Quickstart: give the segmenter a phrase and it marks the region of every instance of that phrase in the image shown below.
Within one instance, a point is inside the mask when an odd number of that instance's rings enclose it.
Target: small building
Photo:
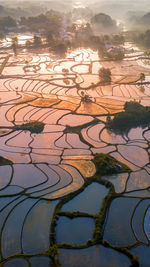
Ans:
[[[105,41],[105,48],[106,50],[115,48],[115,47],[111,41],[110,40],[106,40],[108,41]]]

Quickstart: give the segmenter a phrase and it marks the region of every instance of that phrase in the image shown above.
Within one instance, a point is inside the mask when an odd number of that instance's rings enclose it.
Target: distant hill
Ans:
[[[24,16],[26,17],[40,14],[41,13],[44,11],[45,11],[42,7],[38,6],[34,6],[34,8],[31,4],[28,8],[23,8],[17,7],[15,8],[7,7],[0,5],[0,17],[5,17],[10,16],[14,18],[18,18]]]
[[[130,11],[134,11],[136,12],[143,11],[145,14],[148,9],[149,9],[150,12],[150,7],[149,0],[119,0],[121,1],[113,0],[102,0],[100,1],[96,0],[94,1],[90,1],[89,3],[89,7],[92,11],[96,13],[101,12],[108,14],[116,19],[123,19],[126,14]]]
[[[47,11],[52,9],[58,11],[63,12],[70,11],[72,7],[72,2],[68,0],[60,1],[62,0],[50,0],[46,1],[38,0],[40,1],[35,0],[33,1],[28,0],[22,1],[11,0],[9,1],[0,1],[0,16],[10,16],[15,18],[23,16],[26,17],[32,16],[36,16]]]
[[[132,15],[131,14],[129,18],[128,16],[127,23],[128,23],[130,28],[132,29],[136,29],[145,30],[150,28],[150,12],[147,13],[143,15],[142,13],[142,15],[136,14],[134,16]]]
[[[149,12],[145,14],[140,20],[141,23],[145,25],[148,25],[149,27],[150,23],[150,12]]]

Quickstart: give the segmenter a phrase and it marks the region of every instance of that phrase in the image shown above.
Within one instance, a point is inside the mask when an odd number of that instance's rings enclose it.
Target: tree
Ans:
[[[25,45],[26,45],[27,48],[31,47],[32,43],[30,40],[27,40]]]
[[[115,52],[117,53],[114,53],[114,57],[113,55],[114,60],[123,60],[124,56],[124,52],[119,49]]]
[[[116,21],[113,20],[110,16],[103,13],[99,13],[99,14],[94,15],[91,20],[92,29],[96,32],[99,33],[111,33],[115,31],[115,33],[118,29],[117,26]]]
[[[138,111],[139,111],[143,112],[144,110],[144,106],[143,106],[139,103],[135,101],[129,101],[131,102],[126,102],[124,106],[124,110],[129,113],[134,113]]]
[[[145,75],[146,74],[142,73],[140,75],[139,81],[140,79],[141,83],[145,80]]]
[[[91,103],[92,101],[91,97],[89,95],[85,94],[85,95],[81,97],[81,100],[82,102]]]
[[[0,17],[0,30],[4,31],[8,31],[6,30],[10,27],[16,27],[16,22],[12,17],[8,16],[6,17]]]
[[[34,36],[34,44],[35,46],[39,46],[41,43],[42,42],[40,37],[35,35]]]
[[[12,48],[15,55],[17,54],[18,40],[18,39],[19,38],[16,37],[12,38]]]
[[[111,81],[111,72],[109,68],[100,68],[99,72],[99,76],[102,82],[106,83],[110,83]]]
[[[117,35],[113,35],[112,38],[114,40],[112,40],[115,44],[116,45],[124,44],[125,39],[124,36],[120,34],[115,34]]]
[[[0,39],[4,38],[4,34],[3,31],[0,31]]]
[[[94,15],[91,20],[91,23],[94,24],[98,24],[103,26],[104,27],[113,27],[115,25],[116,27],[116,24],[109,15],[103,13],[99,13],[99,14]]]
[[[59,44],[55,44],[57,45],[53,48],[55,53],[61,56],[64,56],[67,51],[67,47],[65,43],[57,43]]]

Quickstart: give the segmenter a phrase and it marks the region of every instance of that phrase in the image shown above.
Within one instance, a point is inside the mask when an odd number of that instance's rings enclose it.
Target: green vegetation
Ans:
[[[94,159],[95,160],[93,160],[96,167],[97,173],[97,174],[102,175],[109,175],[119,173],[130,171],[130,169],[124,164],[118,161],[114,158],[107,154],[99,153],[100,154],[95,154]]]
[[[145,92],[145,90],[144,86],[140,86],[139,90],[143,93]]]
[[[108,15],[103,13],[99,13],[99,14],[94,15],[91,20],[91,25],[92,23],[93,29],[97,32],[112,32],[117,31],[117,28],[116,21],[115,21]]]
[[[149,29],[147,30],[139,31],[139,30],[128,32],[128,35],[127,36],[129,41],[133,41],[134,42],[140,46],[144,48],[149,50],[150,44],[150,31]]]
[[[55,47],[54,45],[52,49],[54,53],[60,55],[60,56],[64,56],[66,54],[67,50],[67,44],[61,42],[57,42],[59,43],[56,43]]]
[[[111,36],[112,42],[116,45],[123,45],[125,40],[124,35],[122,34],[116,34]]]
[[[144,17],[143,15],[139,21],[141,24],[146,25],[149,27],[150,21],[150,12],[149,12],[145,14],[144,13]]]
[[[101,179],[100,175],[97,174],[85,181],[85,183],[82,188],[81,188],[77,191],[70,194],[62,198],[61,200],[56,207],[53,218],[51,226],[50,236],[51,242],[51,247],[56,246],[58,247],[56,248],[77,249],[83,249],[98,244],[100,244],[108,248],[111,248],[127,256],[128,256],[131,261],[131,265],[129,266],[135,267],[139,267],[139,262],[137,258],[126,248],[123,248],[119,246],[114,246],[110,244],[106,241],[104,240],[103,242],[103,227],[105,220],[106,215],[109,208],[113,199],[120,196],[120,194],[116,194],[114,190],[114,186],[109,182]],[[69,243],[58,244],[56,243],[56,239],[55,226],[57,225],[57,221],[59,217],[60,216],[66,216],[72,219],[72,218],[83,217],[90,217],[94,219],[95,221],[95,229],[93,235],[93,239],[88,240],[85,244],[81,245],[77,245],[77,243],[75,246]],[[106,187],[110,188],[110,190],[108,194],[104,199],[100,210],[98,214],[92,214],[81,212],[62,212],[61,209],[64,204],[68,202],[83,191],[88,185],[92,183],[93,182],[97,182],[106,186]],[[56,258],[52,260],[56,261]]]
[[[133,16],[131,16],[128,22],[130,26],[130,28],[134,29],[138,30],[136,29],[143,31],[141,30],[146,30],[148,29],[149,31],[150,17],[150,12],[146,13],[143,15],[141,11],[141,15],[139,14],[137,14]]]
[[[61,214],[61,216],[65,216],[71,219],[78,217],[95,217],[91,214],[77,211],[73,212],[65,212],[59,211],[61,212],[58,212],[59,217]]]
[[[124,56],[124,52],[120,49],[115,49],[115,51],[111,54],[107,53],[106,55],[108,58],[109,59],[117,61],[122,60],[123,60]]]
[[[42,122],[36,121],[32,121],[34,122],[30,122],[25,124],[14,126],[13,129],[16,130],[30,131],[32,133],[37,133],[37,134],[42,132],[44,128],[44,123]]]
[[[97,168],[97,174],[87,180],[85,180],[85,183],[79,190],[72,193],[66,196],[61,198],[55,209],[51,225],[50,235],[50,239],[51,243],[50,246],[46,252],[42,254],[36,255],[39,256],[49,256],[51,259],[54,266],[59,266],[59,261],[58,263],[57,257],[59,254],[59,248],[76,249],[80,249],[87,248],[94,245],[99,244],[103,245],[103,246],[117,250],[117,251],[126,255],[131,259],[131,263],[137,264],[135,265],[130,265],[133,266],[139,266],[138,264],[138,260],[132,255],[128,249],[126,249],[119,247],[113,246],[107,242],[102,240],[103,234],[103,227],[106,215],[109,208],[113,199],[120,196],[120,195],[116,194],[114,190],[114,186],[109,182],[104,180],[100,177],[99,167],[98,167]],[[93,235],[93,239],[91,240],[87,240],[86,244],[73,246],[73,245],[68,243],[58,244],[56,242],[56,238],[55,227],[57,223],[59,216],[66,216],[70,218],[85,217],[90,217],[94,219],[95,221],[95,229]],[[110,190],[108,194],[104,199],[100,210],[98,214],[90,214],[82,212],[62,212],[61,209],[63,205],[72,199],[84,190],[87,186],[91,184],[93,182],[97,182],[104,185],[108,188],[110,188]],[[10,259],[12,259],[16,257],[24,257],[27,261],[31,256],[32,258],[32,255],[22,254],[18,254],[7,258],[7,259],[3,258],[3,263]],[[96,154],[95,156],[95,160],[99,166],[98,161],[98,159],[105,157],[107,158],[107,155],[101,154]],[[111,174],[111,172],[107,173]]]
[[[12,161],[5,158],[1,156],[0,157],[0,166],[8,165],[12,165],[14,163]]]
[[[108,129],[116,133],[117,134],[125,134],[132,128],[149,126],[150,122],[150,107],[145,107],[141,105],[141,104],[134,101],[130,101],[132,102],[126,102],[124,107],[125,111],[115,115],[113,119],[107,120],[106,125],[107,129]]]
[[[12,17],[8,16],[4,17],[0,17],[0,30],[4,31],[8,29],[7,28],[11,27],[15,27],[16,26],[16,22]]]
[[[84,44],[85,47],[89,47],[94,50],[97,50],[100,58],[102,59],[113,60],[121,60],[124,58],[124,54],[123,50],[117,45],[122,45],[124,42],[124,38],[122,34],[118,34],[112,35],[114,34],[107,35],[103,35],[101,34],[100,36],[92,35],[86,41]],[[109,51],[109,48],[106,47],[106,42],[110,42],[111,43],[113,48],[112,51]]]
[[[0,38],[2,38],[6,35],[5,34],[9,32],[9,28],[16,27],[16,22],[12,17],[8,16],[6,16],[4,17],[0,15]],[[1,5],[0,7],[1,9]]]
[[[18,39],[19,38],[16,37],[12,38],[12,48],[15,55],[17,54],[18,40]]]
[[[34,35],[34,45],[37,46],[41,45],[42,41],[40,37],[36,35]],[[29,44],[30,43],[26,44],[29,45]]]
[[[146,74],[142,73],[140,75],[139,81],[140,79],[141,83],[145,80],[145,75]]]
[[[101,154],[96,154],[93,161],[95,164],[97,171],[95,176],[86,180],[84,185],[79,190],[61,198],[55,210],[51,226],[50,237],[51,245],[47,251],[41,255],[49,256],[55,263],[55,258],[59,253],[58,247],[67,248],[85,248],[96,244],[100,244],[110,248],[115,249],[129,257],[132,262],[132,266],[138,266],[138,260],[132,255],[128,249],[112,246],[107,242],[102,240],[103,236],[103,227],[107,213],[113,199],[121,195],[115,193],[114,186],[109,182],[102,179],[101,176],[114,174],[131,171],[128,167],[107,154]],[[70,218],[81,217],[92,217],[95,221],[95,228],[93,236],[93,240],[87,240],[86,245],[76,246],[74,247],[70,244],[56,244],[55,228],[59,216],[66,216]],[[20,23],[26,26],[26,28],[35,31],[44,30],[44,36],[46,36],[47,44],[50,48],[50,51],[54,51],[56,54],[63,55],[65,54],[70,44],[63,41],[60,42],[60,33],[63,19],[60,14],[51,11],[46,13],[46,15],[40,15],[37,17],[21,18]],[[61,212],[61,207],[67,202],[84,190],[89,184],[95,181],[110,188],[108,195],[104,198],[101,209],[98,214],[91,214],[80,212]],[[142,107],[138,102],[125,103],[125,112],[117,114],[113,120],[108,116],[108,120],[106,125],[108,129],[120,130],[120,125],[124,125],[124,127],[133,127],[134,124],[144,121],[142,116],[146,116],[146,119],[149,123],[148,117],[150,117],[150,108],[146,107],[147,108]],[[78,46],[82,45],[93,48],[98,49],[100,56],[106,57],[112,60],[120,60],[124,57],[124,53],[120,50],[116,50],[116,52],[111,55],[108,54],[105,47],[105,42],[106,36],[93,36],[90,39],[91,33],[90,25],[87,25],[87,34],[89,31],[89,35],[84,38],[86,31],[81,31],[83,34],[81,38],[75,38],[73,45]],[[36,121],[20,125],[16,125],[10,128],[15,131],[16,130],[30,131],[32,133],[41,133],[44,128],[44,123]],[[107,28],[115,28],[116,26],[115,22],[108,16],[104,14],[99,14],[93,20],[93,25],[101,24]],[[88,125],[95,124],[98,119],[95,119],[91,122],[77,127],[66,127],[65,133],[73,132],[78,133],[81,141],[88,144],[83,138],[80,130]],[[101,68],[99,72],[101,83],[111,84],[111,73],[110,69]],[[37,47],[42,44],[41,38],[36,35],[34,37],[34,44],[27,40],[27,46],[31,46],[32,44]],[[82,91],[81,94],[81,101],[86,102],[92,102],[91,98]],[[113,40],[116,45],[123,43],[123,37],[116,35]],[[13,164],[10,160],[0,157],[0,165],[4,165]],[[23,257],[27,259],[31,257],[31,255],[23,254],[17,254],[9,258],[18,257]],[[14,53],[16,54],[18,45],[17,40],[14,40],[12,46]],[[146,79],[142,72],[140,78],[141,83]],[[63,69],[62,71],[64,75],[68,73],[68,69]],[[126,113],[126,122],[118,117],[125,116]],[[117,117],[120,124],[118,127],[115,121]],[[6,258],[1,260],[5,262]],[[128,119],[131,115],[131,120]],[[136,118],[134,122],[134,117]]]
[[[46,254],[52,258],[56,258],[54,257],[60,254],[59,253],[58,246],[56,245],[52,245],[54,246],[50,246]]]
[[[86,180],[84,184],[79,190],[72,193],[62,198],[62,199],[58,204],[56,207],[52,221],[50,234],[51,244],[52,247],[55,243],[56,245],[55,226],[57,225],[57,221],[60,215],[61,216],[66,216],[70,218],[71,219],[79,217],[90,217],[94,219],[95,221],[95,228],[93,236],[93,240],[87,240],[87,243],[84,245],[78,245],[74,246],[70,244],[62,243],[64,244],[58,244],[58,247],[65,248],[86,248],[92,245],[99,244],[102,242],[103,231],[102,230],[105,219],[106,214],[111,202],[114,198],[119,196],[119,195],[115,193],[114,186],[108,181],[102,179],[100,175],[106,175],[106,174],[110,175],[115,173],[126,172],[131,170],[125,165],[108,155],[102,154],[96,154],[94,158],[94,162],[96,166],[97,171],[95,175],[87,180]],[[108,195],[104,198],[99,214],[91,214],[77,211],[73,212],[62,212],[61,209],[63,205],[71,200],[76,196],[82,192],[85,188],[93,182],[96,182],[104,185],[111,190],[109,191]]]
[[[74,192],[62,198],[62,199],[58,204],[56,207],[53,217],[51,226],[50,237],[51,241],[51,245],[52,247],[55,243],[56,245],[55,227],[57,223],[59,216],[66,216],[72,219],[72,218],[79,217],[92,217],[95,221],[96,227],[94,233],[93,240],[90,241],[92,242],[88,242],[84,245],[78,246],[76,244],[75,248],[85,248],[95,244],[99,243],[102,238],[102,227],[104,222],[107,209],[109,205],[107,204],[111,203],[111,201],[117,194],[115,193],[113,185],[109,182],[101,179],[102,178],[98,175],[94,175],[94,176],[85,181],[84,185],[77,191]],[[61,209],[63,205],[71,200],[83,191],[86,187],[92,183],[92,182],[96,182],[104,185],[108,188],[110,188],[110,192],[109,193],[103,201],[103,203],[99,213],[94,215],[92,214],[81,212],[62,212]],[[74,246],[70,244],[66,244],[68,245],[64,244],[58,244],[59,247],[64,247],[62,248],[68,247],[73,248]]]
[[[92,102],[92,100],[90,96],[84,93],[84,91],[81,91],[81,101],[84,102],[88,102],[86,103],[91,102]]]
[[[101,80],[102,83],[108,83],[108,85],[111,81],[111,72],[109,68],[100,68],[99,72],[99,76]]]
[[[56,12],[56,11],[51,10],[43,14],[41,14],[37,16],[27,17],[29,18],[21,17],[20,21],[20,25],[24,25],[26,28],[27,29],[31,31],[38,32],[40,28],[41,30],[42,28],[43,34],[44,32],[46,36],[50,36],[54,35],[58,37],[62,24],[62,16],[60,12]]]

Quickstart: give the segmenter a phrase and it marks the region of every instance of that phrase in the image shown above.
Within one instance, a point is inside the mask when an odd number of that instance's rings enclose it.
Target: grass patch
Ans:
[[[54,257],[59,255],[59,252],[58,247],[55,243],[55,245],[49,247],[48,252],[47,250],[46,254],[53,259],[56,258]]]
[[[114,133],[123,135],[128,133],[130,129],[138,127],[145,127],[150,125],[150,107],[145,107],[141,105],[141,104],[134,101],[130,101],[132,102],[126,102],[124,107],[125,111],[114,115],[114,118],[112,119],[107,120],[106,124],[106,128],[114,132]]]
[[[14,163],[12,161],[2,157],[1,155],[0,157],[0,166],[8,165],[12,165]]]
[[[97,174],[102,175],[109,175],[116,174],[124,172],[126,172],[130,171],[129,167],[128,167],[124,164],[118,161],[114,158],[107,154],[99,153],[100,154],[95,154],[94,159],[93,161],[96,167],[97,173]]]
[[[92,218],[96,217],[92,214],[87,213],[83,212],[76,211],[74,212],[63,212],[61,211],[57,213],[59,214],[57,215],[61,216],[65,216],[71,219],[77,218],[78,216],[78,218],[81,217],[88,217]]]
[[[36,121],[32,121],[34,122],[30,122],[25,124],[14,126],[13,129],[16,130],[30,131],[32,133],[41,133],[43,131],[45,124],[42,122]]]

